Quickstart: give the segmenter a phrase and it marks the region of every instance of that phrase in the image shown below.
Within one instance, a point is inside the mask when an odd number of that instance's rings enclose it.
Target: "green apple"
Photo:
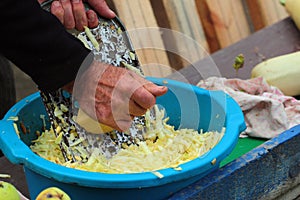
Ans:
[[[64,191],[59,188],[55,187],[50,187],[48,188],[47,188],[40,192],[38,196],[37,195],[36,200],[71,200],[71,199]]]
[[[10,200],[20,200],[20,196],[16,188],[10,183],[4,181],[0,181],[0,195],[1,199]]]

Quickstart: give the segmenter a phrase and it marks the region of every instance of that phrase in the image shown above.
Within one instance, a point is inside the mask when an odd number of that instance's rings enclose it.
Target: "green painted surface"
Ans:
[[[239,138],[236,146],[229,156],[227,157],[221,162],[220,167],[221,167],[225,165],[239,157],[250,151],[256,147],[260,145],[266,141],[267,140],[255,138]]]

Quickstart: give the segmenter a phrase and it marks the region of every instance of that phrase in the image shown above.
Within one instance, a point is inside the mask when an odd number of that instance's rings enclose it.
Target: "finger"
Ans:
[[[145,109],[148,109],[152,107],[156,102],[155,96],[154,96],[148,91],[145,88],[141,87],[134,91],[134,92],[131,97],[132,100],[141,107]]]
[[[143,109],[148,109],[152,107],[155,103],[156,102],[155,95],[159,94],[151,87],[159,87],[154,84],[148,81],[135,73],[131,71],[125,70],[123,74],[119,78],[115,84],[115,90],[119,92],[115,94],[120,94],[124,96],[118,96],[119,99],[129,98]],[[147,84],[151,85],[146,87],[145,89],[144,85],[149,85]],[[150,92],[154,91],[155,96]],[[148,87],[150,91],[147,90]],[[160,89],[155,89],[158,90]]]
[[[108,6],[105,0],[88,0],[88,2],[91,6],[98,14],[102,16],[110,19],[115,17],[116,15]]]
[[[120,69],[114,73],[109,74],[105,75],[105,79],[109,78],[108,81],[113,81],[110,83],[108,82],[104,85],[111,85],[111,86],[113,90],[113,94],[116,95],[111,99],[119,99],[123,101],[124,102],[128,100],[126,105],[128,106],[129,105],[129,101],[130,99],[142,108],[147,109],[154,105],[155,101],[155,96],[153,95],[147,90],[143,87],[143,83],[144,85],[146,81],[141,77],[133,72],[122,68],[118,68],[114,67],[115,70]],[[114,77],[118,72],[118,76]],[[118,107],[118,104],[115,104],[116,107]],[[117,79],[113,79],[117,77]],[[118,102],[121,103],[123,102]]]
[[[51,3],[51,7],[50,9],[51,13],[55,15],[63,25],[64,23],[64,10],[60,2],[58,1],[53,1],[52,5]]]
[[[93,28],[97,27],[99,22],[98,19],[97,15],[93,10],[89,10],[86,12],[88,23],[88,27]]]
[[[38,0],[39,4],[40,4],[46,1],[47,0]]]
[[[152,107],[156,102],[156,97],[164,94],[167,92],[168,88],[164,86],[158,86],[152,83],[148,83],[142,87],[138,88],[133,94],[131,98],[140,106],[145,109],[148,109]]]
[[[147,109],[143,108],[135,102],[132,100],[130,100],[129,103],[129,112],[131,116],[140,116],[146,113]]]
[[[71,0],[60,0],[60,4],[61,3],[64,10],[64,25],[66,29],[74,29],[75,27],[75,22],[72,9],[72,5],[70,1]]]
[[[140,76],[139,76],[133,72],[129,72],[133,79],[136,79],[139,83],[143,85],[144,88],[148,91],[154,96],[157,97],[155,96],[160,96],[166,93],[168,89],[166,86],[159,86],[151,82]]]
[[[156,102],[156,97],[165,94],[167,91],[167,87],[163,86],[158,86],[151,82],[133,73],[130,72],[128,73],[131,77],[131,81],[135,81],[135,83],[131,83],[131,86],[134,91],[131,97],[131,99],[144,109],[148,109],[152,107]]]
[[[148,83],[144,85],[144,88],[150,92],[150,93],[156,97],[157,96],[161,96],[165,94],[167,92],[168,88],[165,86],[158,86],[153,83],[149,82]]]
[[[84,5],[82,1],[83,0],[71,0],[72,4],[72,8],[75,21],[75,28],[80,31],[82,31],[84,30],[84,26],[88,26],[88,23],[86,14]]]

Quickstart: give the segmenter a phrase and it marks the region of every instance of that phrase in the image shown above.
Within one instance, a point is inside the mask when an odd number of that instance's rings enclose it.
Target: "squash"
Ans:
[[[96,134],[107,133],[113,131],[114,129],[104,124],[99,123],[99,122],[92,118],[81,109],[79,109],[78,114],[75,120],[77,124],[78,124],[82,127],[88,132]]]
[[[251,74],[251,78],[262,77],[266,80],[268,84],[276,87],[280,89],[285,95],[290,96],[295,96],[300,95],[300,51],[283,55],[268,59],[258,64],[252,69]]]
[[[285,8],[288,13],[291,17],[295,23],[298,29],[300,30],[300,1],[298,0],[280,0],[281,3]]]

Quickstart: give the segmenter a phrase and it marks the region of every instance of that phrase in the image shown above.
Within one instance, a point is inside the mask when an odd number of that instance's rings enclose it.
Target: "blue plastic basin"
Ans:
[[[148,77],[149,80],[159,85],[166,85],[169,89],[167,94],[158,98],[157,103],[166,109],[166,112],[170,119],[169,123],[177,127],[187,127],[206,131],[213,130],[221,131],[222,127],[226,127],[226,131],[222,139],[213,149],[203,156],[181,165],[182,170],[178,171],[169,168],[158,171],[165,176],[161,179],[149,172],[130,174],[109,174],[83,171],[64,167],[41,158],[30,150],[29,146],[32,140],[36,138],[36,130],[42,131],[43,123],[39,115],[47,115],[38,92],[23,99],[11,108],[0,122],[0,148],[8,159],[13,163],[23,165],[31,199],[35,199],[38,193],[47,187],[54,186],[60,187],[68,193],[72,199],[93,199],[96,197],[100,199],[163,199],[194,182],[219,167],[220,162],[232,151],[237,142],[240,132],[246,128],[242,112],[239,106],[231,97],[220,91],[208,91],[195,86],[180,82],[163,78],[156,78]],[[20,134],[19,138],[12,124],[16,123]],[[15,122],[11,120],[13,116],[18,116],[19,120]],[[26,133],[22,131],[21,126],[26,127]],[[49,121],[47,125],[49,129]]]

